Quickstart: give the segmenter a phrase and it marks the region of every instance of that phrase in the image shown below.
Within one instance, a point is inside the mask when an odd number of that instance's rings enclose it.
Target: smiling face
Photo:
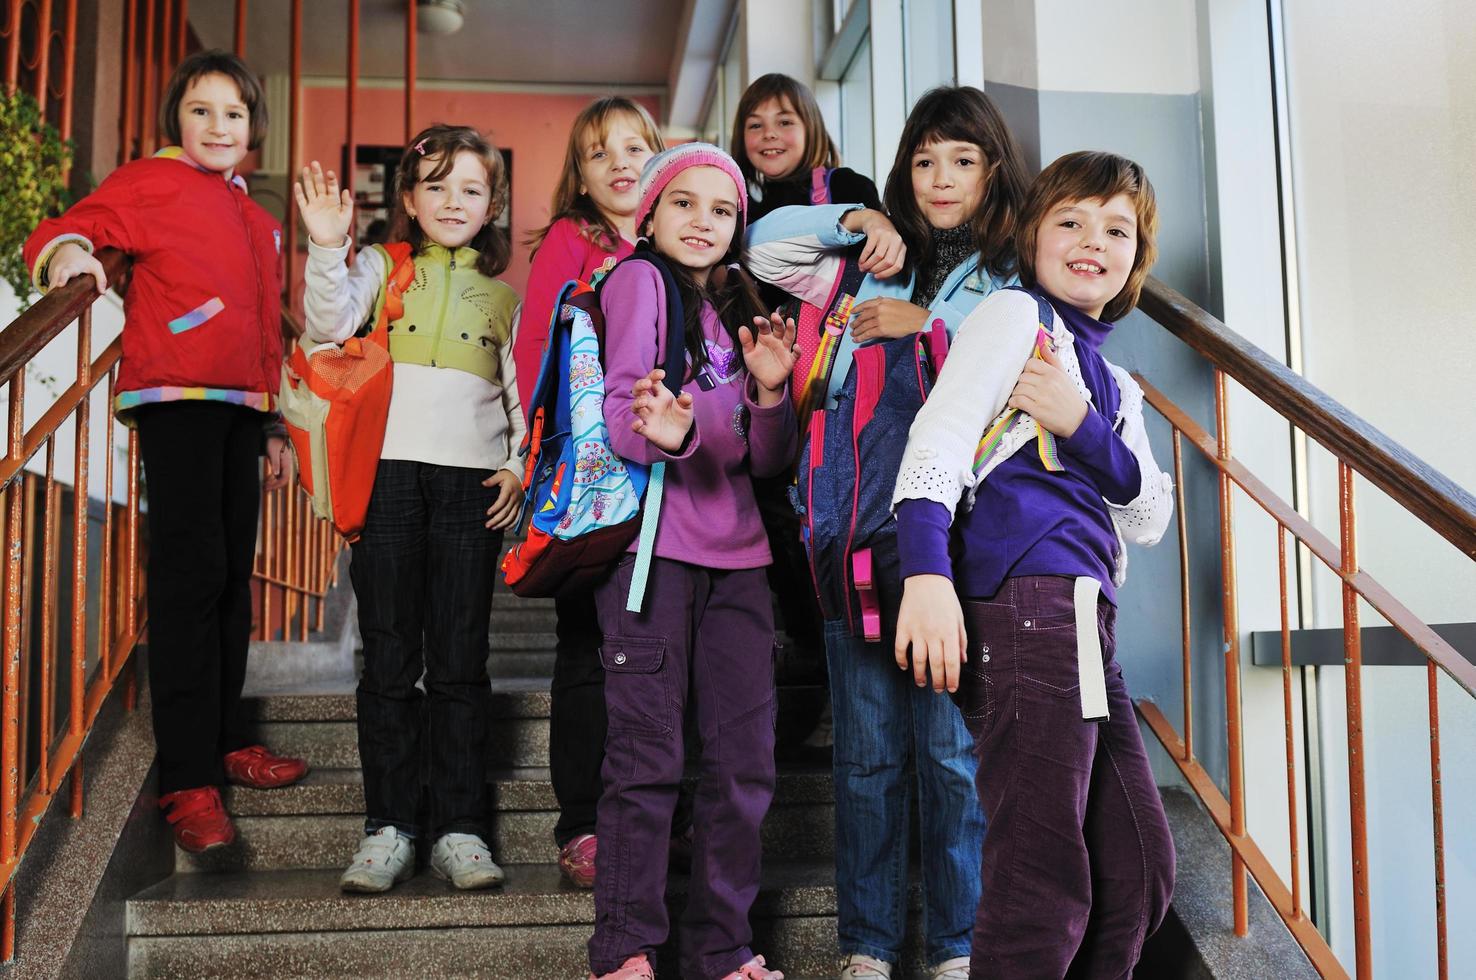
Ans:
[[[744,145],[747,158],[756,171],[768,179],[780,179],[793,173],[802,163],[805,157],[807,133],[802,119],[786,99],[772,98],[758,105],[744,121]]]
[[[235,82],[228,76],[220,73],[210,73],[201,76],[189,84],[180,100],[179,115],[181,146],[190,159],[208,171],[228,174],[238,166],[248,152],[250,139],[250,113]]]
[[[1132,270],[1137,250],[1138,238],[1136,214],[1133,202],[1126,194],[1119,194],[1104,202],[1094,199],[1064,200],[1046,212],[1037,231],[1035,274],[1037,281],[1047,292],[1095,318],[1099,318],[1107,304],[1121,292]]]
[[[407,211],[418,224],[428,239],[451,250],[468,244],[492,218],[490,211],[492,197],[488,172],[482,160],[473,152],[463,151],[457,154],[451,171],[440,179],[428,180],[427,176],[436,172],[442,162],[439,153],[423,158],[418,165],[418,179],[411,191],[403,196]]]
[[[976,143],[956,141],[935,141],[924,144],[913,153],[911,164],[912,184],[915,201],[925,220],[935,229],[944,230],[955,228],[970,221],[984,197],[990,171],[985,154]]]
[[[639,204],[639,180],[642,168],[653,152],[642,132],[639,121],[625,114],[619,114],[610,119],[608,131],[602,136],[596,127],[589,127],[581,141],[579,164],[580,193],[587,194],[607,220],[618,226],[621,219],[629,219]]]
[[[647,224],[647,230],[657,251],[686,268],[699,284],[705,284],[709,272],[727,253],[736,229],[739,210],[736,197],[738,190],[729,174],[713,166],[690,166],[675,176],[663,190]]]

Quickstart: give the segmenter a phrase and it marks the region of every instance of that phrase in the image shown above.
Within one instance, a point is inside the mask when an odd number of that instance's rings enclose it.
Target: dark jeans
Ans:
[[[390,825],[413,836],[423,775],[429,791],[429,810],[423,825],[435,838],[450,832],[484,835],[488,802],[485,759],[490,703],[488,670],[490,610],[502,535],[483,526],[496,492],[481,485],[488,471],[397,460],[380,461],[364,530],[352,549],[351,578],[357,600],[365,664],[357,691],[358,733],[366,803],[366,832]],[[426,703],[422,719],[422,695],[416,684],[423,672]]]
[[[596,925],[589,946],[590,966],[597,975],[615,970],[627,957],[652,952],[667,939],[667,843],[684,763],[683,722],[690,704],[701,739],[700,777],[694,808],[694,844],[687,907],[682,919],[680,945],[683,977],[721,977],[752,958],[749,912],[759,887],[761,824],[772,799],[775,778],[772,610],[763,569],[715,570],[658,558],[652,564],[643,613],[625,611],[633,562],[628,559],[595,591],[604,635],[602,649],[609,731],[603,770],[605,789],[599,804],[600,841],[595,889]]]
[[[252,619],[250,586],[257,531],[264,415],[249,408],[212,401],[180,401],[145,405],[134,411],[146,481],[149,554],[147,573],[149,673],[154,731],[159,754],[161,795],[184,789],[224,784],[221,756],[252,743],[240,709]]]
[[[1109,721],[1082,720],[1072,578],[1050,576],[1012,577],[990,601],[964,601],[969,656],[956,699],[978,750],[977,785],[988,823],[982,851],[982,898],[975,917],[970,978],[1130,978],[1145,939],[1159,926],[1169,906],[1174,874],[1173,843],[1120,668],[1114,657],[1115,608],[1105,600],[1098,601],[1096,618],[1106,675]]]

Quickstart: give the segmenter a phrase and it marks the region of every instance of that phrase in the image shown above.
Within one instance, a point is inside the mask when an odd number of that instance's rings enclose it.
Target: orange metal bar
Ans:
[[[1184,748],[1187,758],[1193,758],[1193,713],[1191,623],[1191,586],[1190,582],[1186,509],[1182,459],[1182,442],[1179,431],[1175,428],[1172,440],[1178,538],[1181,596],[1182,686],[1184,725]]]
[[[21,653],[22,489],[18,482],[10,481],[5,490],[7,504],[4,627],[4,676],[3,693],[0,697],[0,861],[13,862],[17,859],[17,812],[20,792],[19,745],[21,734],[19,724],[19,683]],[[20,456],[23,433],[25,373],[21,371],[9,378],[9,420],[7,444],[9,459]],[[13,887],[7,893],[1,950],[7,961],[13,954]]]
[[[1361,638],[1357,590],[1345,580],[1342,587],[1349,780],[1350,828],[1352,855],[1354,930],[1357,975],[1360,980],[1371,980],[1373,973],[1371,946],[1366,811],[1366,797],[1361,684]],[[1350,465],[1339,460],[1339,517],[1343,574],[1349,577],[1358,571],[1354,477]]]
[[[147,156],[153,153],[156,148],[157,126],[156,113],[150,110],[158,101],[155,89],[156,71],[154,41],[157,28],[155,17],[155,0],[145,0],[145,10],[144,31],[142,123],[141,128],[143,140],[140,156]]]
[[[54,473],[55,441],[49,438],[45,445],[45,474],[41,512],[43,528],[40,626],[41,635],[40,710],[39,714],[40,742],[38,762],[39,783],[42,792],[51,793],[54,787],[49,776],[51,748],[54,736],[55,688],[55,667],[58,654],[56,633],[57,553],[57,486]],[[23,648],[22,657],[29,653]]]
[[[290,584],[283,597],[283,642],[289,640],[291,627],[298,603],[299,585],[295,579],[298,518],[297,495],[294,488],[284,488],[282,492],[285,515],[284,526],[284,537],[282,553],[282,577]]]
[[[184,59],[186,53],[188,38],[188,0],[177,0],[177,34],[175,48],[174,62],[176,66]]]
[[[115,396],[116,370],[109,369],[108,375],[105,438],[105,476],[103,492],[104,516],[101,550],[99,601],[98,653],[102,675],[111,677],[111,643],[113,639],[112,618],[113,613],[112,592],[115,583],[113,565],[114,505],[113,501],[114,463],[113,439],[116,431],[113,401]]]
[[[125,17],[123,58],[124,66],[124,90],[122,110],[122,129],[118,161],[120,165],[133,158],[134,125],[137,108],[137,79],[138,17],[137,0],[128,0]]]
[[[21,31],[22,15],[25,4],[22,0],[11,0],[9,25],[6,31],[8,41],[6,59],[6,72],[5,81],[7,93],[12,93],[16,90],[19,78]]]
[[[1447,980],[1449,975],[1443,813],[1443,788],[1442,784],[1438,684],[1439,675],[1435,665],[1430,662],[1427,666],[1427,685],[1429,709],[1433,828],[1438,974],[1439,980]]]
[[[1218,477],[1219,491],[1224,653],[1226,719],[1232,832],[1238,836],[1245,834],[1245,815],[1239,648],[1238,607],[1233,516],[1233,484],[1223,471]],[[1245,863],[1238,852],[1232,851],[1232,897],[1235,935],[1243,937],[1248,934],[1248,892]],[[1217,429],[1217,455],[1222,462],[1230,458],[1228,404],[1225,373],[1215,369],[1215,398]]]
[[[47,88],[50,60],[50,49],[52,10],[52,0],[38,0],[37,16],[38,20],[36,41],[37,49],[35,61],[34,95],[44,117],[46,113],[47,101]],[[13,0],[19,5],[19,0]]]
[[[72,134],[76,43],[77,27],[77,0],[66,0],[64,31],[61,106],[58,128],[61,136],[64,140],[70,139]],[[70,173],[70,162],[63,176],[64,182]]]
[[[1299,916],[1303,915],[1300,878],[1300,850],[1296,785],[1295,745],[1292,704],[1292,675],[1286,537],[1286,529],[1277,526],[1281,637],[1284,723],[1291,877],[1292,915]]]
[[[408,146],[415,132],[413,120],[413,107],[417,70],[417,5],[415,0],[406,0],[406,9],[407,19],[405,33],[405,68],[404,111],[405,133],[404,142]]]
[[[87,634],[87,564],[90,439],[90,398],[84,396],[78,406],[74,426],[75,448],[73,494],[73,593],[69,732],[80,740],[85,736],[84,699],[86,680]],[[90,305],[78,319],[77,368],[77,386],[90,394],[92,386],[91,361],[92,318]],[[82,796],[80,760],[73,772],[71,803],[73,818],[81,816]]]
[[[234,53],[239,57],[244,58],[246,53],[247,11],[247,0],[236,0],[235,11],[234,46]]]
[[[360,0],[348,0],[348,61],[346,73],[345,145],[346,149],[345,172],[342,176],[342,185],[352,192],[354,188],[354,176],[356,168],[356,115],[360,61]]]
[[[299,116],[301,96],[301,68],[302,0],[292,0],[290,31],[290,94],[288,156],[287,171],[290,179],[299,163]],[[286,199],[284,294],[286,298],[286,305],[290,308],[293,301],[293,288],[296,271],[297,237],[296,199],[294,194],[288,192]]]

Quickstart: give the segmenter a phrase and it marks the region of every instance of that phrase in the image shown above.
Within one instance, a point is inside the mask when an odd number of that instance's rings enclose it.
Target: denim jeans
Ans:
[[[969,954],[973,914],[980,897],[979,852],[986,828],[974,787],[976,768],[972,742],[959,713],[947,696],[914,685],[911,674],[895,666],[890,635],[873,644],[850,635],[844,622],[829,621],[825,628],[834,720],[834,766],[839,946],[842,954],[859,953],[895,964],[899,959],[905,935],[910,812],[914,773],[920,818],[926,959],[930,965]]]
[[[502,535],[483,526],[496,491],[482,486],[488,471],[399,460],[380,461],[364,530],[352,549],[351,575],[363,643],[364,669],[357,690],[358,734],[364,781],[367,833],[389,825],[414,836],[422,783],[429,785],[429,810],[423,825],[436,837],[453,832],[484,835],[488,804],[485,758],[491,693],[488,672],[490,610]],[[416,685],[424,672],[425,697]]]
[[[1099,598],[1096,620],[1105,671],[1109,718],[1102,722],[1082,720],[1073,578],[1052,576],[1011,577],[990,600],[963,602],[969,654],[956,697],[986,765],[980,767],[977,787],[991,822],[982,853],[982,878],[990,900],[978,906],[969,975],[973,978],[1081,978],[1125,980],[1131,976],[1145,940],[1161,923],[1169,905],[1174,879],[1174,844],[1115,652],[1115,606]]]

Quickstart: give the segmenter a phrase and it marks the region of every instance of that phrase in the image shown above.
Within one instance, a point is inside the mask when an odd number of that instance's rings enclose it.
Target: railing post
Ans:
[[[86,662],[87,652],[87,564],[90,439],[90,395],[84,395],[76,410],[73,507],[73,590],[70,705],[69,731],[80,743],[85,727]],[[88,393],[91,383],[91,305],[78,317],[77,384]],[[72,774],[71,815],[79,818],[83,810],[80,749]]]
[[[1345,661],[1345,688],[1348,746],[1350,820],[1356,968],[1357,980],[1371,980],[1373,975],[1371,945],[1366,812],[1366,799],[1361,672],[1362,663],[1359,596],[1351,580],[1358,570],[1354,474],[1350,466],[1340,459],[1338,469],[1342,568],[1342,601]]]
[[[290,40],[290,92],[288,158],[287,168],[289,182],[294,178],[299,156],[299,117],[301,94],[301,60],[302,0],[292,0],[291,7]],[[289,192],[286,196],[285,221],[285,258],[284,280],[285,303],[290,310],[293,300],[297,235],[296,204],[295,194]]]
[[[1245,817],[1238,611],[1232,481],[1222,469],[1218,476],[1219,492],[1224,654],[1227,742],[1232,833],[1238,837],[1245,836]],[[1232,849],[1232,894],[1235,934],[1242,937],[1248,934],[1248,886],[1245,863],[1237,850]],[[1217,426],[1217,450],[1220,461],[1230,460],[1230,447],[1226,375],[1218,368],[1215,372],[1215,399]]]
[[[348,0],[348,61],[346,75],[346,112],[345,116],[346,132],[345,136],[346,156],[341,184],[352,192],[354,188],[354,175],[356,168],[356,117],[360,48],[360,0]]]
[[[37,43],[38,47],[35,64],[35,97],[44,119],[46,114],[47,102],[47,85],[49,80],[51,24],[52,16],[52,0],[39,0],[37,10]],[[21,0],[11,0],[18,6],[22,5]]]
[[[7,514],[5,526],[4,669],[3,693],[0,697],[0,714],[4,715],[0,728],[0,809],[0,861],[10,865],[16,860],[18,847],[17,824],[20,785],[19,750],[21,735],[19,720],[19,687],[21,652],[22,504],[21,480],[15,480],[4,491]],[[9,378],[9,420],[7,446],[9,460],[21,460],[24,431],[24,370]],[[14,954],[14,886],[12,878],[0,910],[0,958],[9,963]]]
[[[235,0],[234,53],[239,57],[244,58],[246,53],[247,15],[247,0]]]
[[[157,100],[155,89],[156,72],[154,43],[156,30],[155,13],[155,0],[145,0],[142,102],[142,116],[141,123],[142,143],[140,156],[149,156],[155,151],[157,130],[156,112],[151,111]]]
[[[124,73],[121,137],[118,159],[119,165],[131,159],[133,152],[134,128],[138,99],[137,87],[138,11],[138,0],[127,0],[125,17],[123,61]]]
[[[413,107],[417,69],[417,0],[406,0],[405,57],[404,121],[405,125],[404,143],[408,146],[415,132],[413,120]]]
[[[1193,759],[1193,694],[1191,628],[1191,586],[1190,582],[1186,508],[1182,458],[1182,440],[1179,430],[1174,428],[1172,437],[1181,595],[1182,689],[1184,722],[1183,727],[1183,759]]]
[[[1284,728],[1288,806],[1292,913],[1296,918],[1303,915],[1301,893],[1300,864],[1300,847],[1296,787],[1295,743],[1292,706],[1292,673],[1286,535],[1286,529],[1278,523],[1277,527],[1278,547],[1278,570],[1283,692]]]

